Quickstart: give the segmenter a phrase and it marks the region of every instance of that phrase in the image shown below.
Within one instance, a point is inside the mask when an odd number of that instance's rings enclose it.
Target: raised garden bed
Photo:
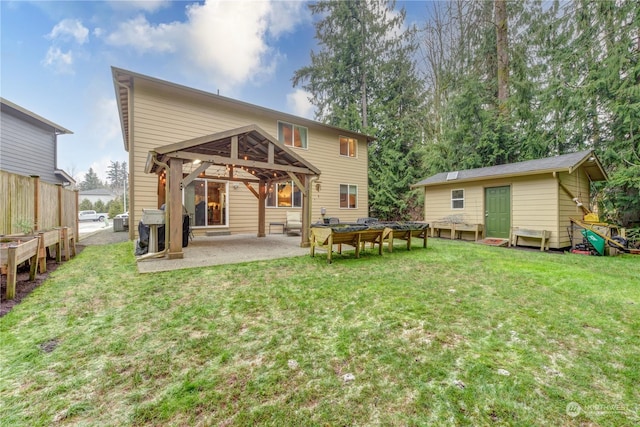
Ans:
[[[16,287],[17,267],[22,263],[28,260],[30,261],[30,269],[29,280],[34,280],[38,265],[38,257],[41,239],[37,236],[4,236],[0,238],[0,272],[7,275],[6,299],[12,299],[15,297]]]

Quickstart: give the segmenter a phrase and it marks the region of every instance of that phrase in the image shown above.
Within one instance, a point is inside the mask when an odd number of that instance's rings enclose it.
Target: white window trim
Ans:
[[[359,189],[357,184],[346,184],[342,183],[344,184],[339,184],[339,190],[338,188],[339,198],[339,209],[344,210],[351,210],[358,209],[359,203]],[[347,186],[347,198],[350,193],[349,192],[349,191],[351,187],[355,187],[356,191],[356,203],[355,207],[352,208],[348,206],[344,207],[340,206],[340,187],[344,185]]]
[[[297,147],[293,145],[287,145],[286,143],[282,142],[284,146],[290,148],[304,150],[308,150],[309,144],[309,131],[308,127],[303,126],[281,120],[277,120],[277,131],[278,135],[277,136],[279,142],[280,140],[280,123],[292,126],[292,130],[293,132],[295,127],[302,128],[306,129],[306,145],[302,147]]]
[[[297,187],[294,181],[279,181],[281,182],[271,183],[274,187],[275,193],[275,206],[271,206],[267,204],[268,199],[269,198],[265,197],[265,209],[301,209],[303,203],[302,198],[305,196],[301,194],[301,206],[278,206],[278,202],[277,187],[279,184],[288,183],[292,184],[292,189]],[[293,202],[293,192],[292,194],[292,204]],[[298,191],[302,191],[299,188]]]
[[[339,153],[340,157],[344,158],[357,159],[358,157],[358,144],[359,142],[357,138],[353,138],[343,135],[339,135],[338,139],[339,141]],[[341,138],[352,139],[355,141],[355,149],[356,151],[354,156],[340,154],[340,140]]]
[[[451,192],[451,209],[454,210],[464,210],[465,200],[465,190],[463,189],[452,189]],[[462,198],[454,198],[453,193],[456,191],[462,191]],[[463,207],[454,207],[454,201],[460,201],[461,199]]]

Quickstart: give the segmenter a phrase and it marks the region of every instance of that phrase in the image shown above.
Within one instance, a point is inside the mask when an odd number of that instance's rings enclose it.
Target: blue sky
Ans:
[[[295,70],[309,63],[309,53],[315,46],[313,21],[304,1],[243,1],[171,2],[162,0],[134,1],[0,1],[1,37],[0,53],[0,96],[74,132],[58,137],[58,166],[81,180],[91,166],[104,181],[110,161],[126,161],[111,74],[111,65],[139,73],[266,107],[313,119],[313,111],[301,89],[292,87],[291,78]],[[424,1],[398,1],[408,10],[408,21],[422,20],[427,8]]]

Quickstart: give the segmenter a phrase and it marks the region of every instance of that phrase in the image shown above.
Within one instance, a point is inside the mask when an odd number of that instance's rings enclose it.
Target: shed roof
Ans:
[[[457,177],[453,178],[455,171],[439,173],[425,179],[413,185],[412,187],[422,187],[442,185],[453,183],[475,181],[516,176],[522,176],[558,172],[566,172],[570,173],[582,166],[592,181],[602,181],[607,180],[607,175],[598,159],[592,149],[546,158],[488,167],[457,171]]]

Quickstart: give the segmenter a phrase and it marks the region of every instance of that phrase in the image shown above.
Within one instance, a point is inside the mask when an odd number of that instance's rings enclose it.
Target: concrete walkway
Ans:
[[[190,268],[239,263],[254,261],[293,257],[298,256],[309,256],[309,248],[300,247],[301,238],[298,234],[293,236],[272,234],[259,238],[254,234],[239,234],[224,236],[196,237],[190,241],[187,247],[183,248],[184,254],[184,259],[152,258],[137,261],[139,273],[148,273]]]

